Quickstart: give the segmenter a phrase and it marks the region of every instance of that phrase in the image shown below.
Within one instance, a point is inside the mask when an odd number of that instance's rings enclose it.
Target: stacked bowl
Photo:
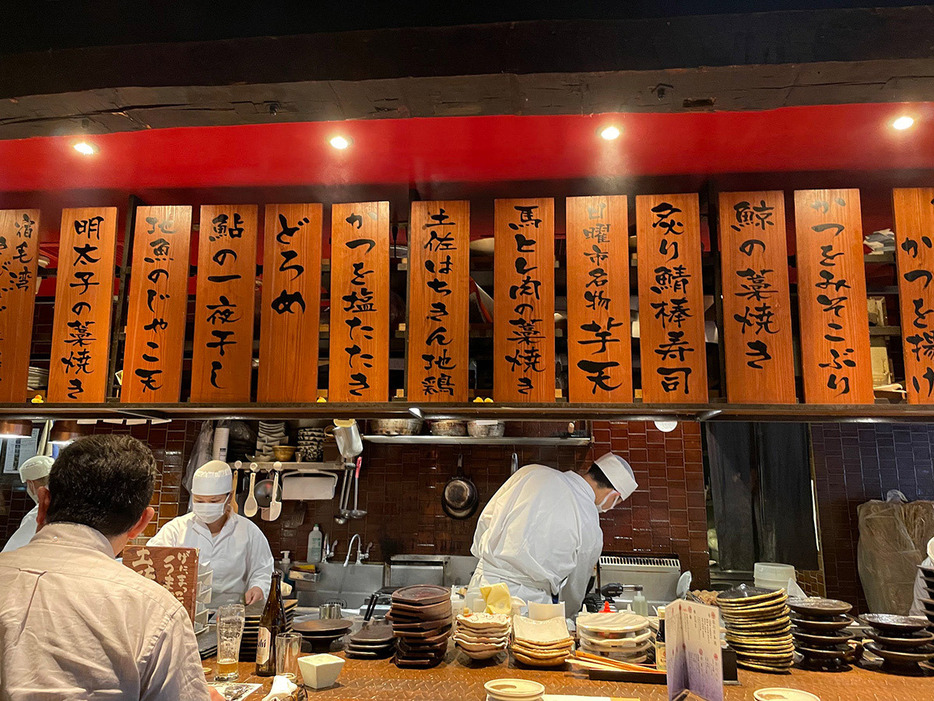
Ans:
[[[794,649],[785,589],[768,589],[741,585],[717,595],[717,603],[720,608],[722,618],[727,630],[726,639],[737,655],[737,664],[747,669],[770,672],[787,672],[794,662]]]
[[[368,659],[379,659],[391,656],[395,651],[395,638],[392,625],[384,623],[374,623],[364,628],[349,638],[346,650],[346,655],[351,658]]]
[[[586,652],[620,661],[638,664],[646,661],[649,650],[653,645],[649,622],[646,617],[629,612],[594,613],[578,615],[577,626],[581,649]]]
[[[327,438],[325,429],[321,428],[308,427],[298,429],[297,444],[298,447],[296,460],[299,462],[322,462],[324,445]]]
[[[513,621],[513,638],[510,648],[513,657],[520,663],[534,667],[553,667],[563,665],[573,650],[573,639],[569,633],[565,618],[559,617],[543,620],[534,620],[521,616],[514,616]]]
[[[874,641],[865,645],[866,650],[883,659],[883,669],[899,674],[918,675],[922,673],[919,664],[934,659],[934,634],[926,630],[929,624],[928,618],[918,616],[906,616],[890,614],[865,614],[859,616],[859,620],[871,628],[866,635]]]
[[[791,618],[794,625],[792,632],[796,649],[803,657],[801,665],[808,668],[835,671],[848,669],[848,663],[854,661],[856,650],[849,645],[854,633],[845,630],[854,619],[847,615],[853,605],[843,601],[818,597],[798,597],[788,599],[788,606],[795,613]]]
[[[391,621],[396,642],[395,665],[405,668],[426,668],[435,666],[443,660],[446,653],[451,630],[452,610],[449,589],[432,585],[415,585],[396,590],[392,595],[390,612],[387,618]]]
[[[510,630],[510,617],[505,614],[470,613],[457,616],[454,637],[455,645],[468,657],[474,660],[484,660],[489,659],[507,650],[508,646]]]

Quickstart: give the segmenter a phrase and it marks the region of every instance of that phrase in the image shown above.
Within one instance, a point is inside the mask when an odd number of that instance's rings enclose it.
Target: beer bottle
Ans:
[[[275,644],[277,635],[286,631],[286,619],[280,590],[281,580],[281,572],[274,570],[272,576],[272,581],[270,591],[259,624],[256,654],[256,675],[261,676],[274,676],[276,672],[276,657]]]

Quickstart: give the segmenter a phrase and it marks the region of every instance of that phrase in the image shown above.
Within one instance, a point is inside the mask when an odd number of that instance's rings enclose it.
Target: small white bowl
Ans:
[[[334,685],[346,660],[334,655],[328,654],[317,654],[297,658],[305,686],[315,689],[323,689]]]

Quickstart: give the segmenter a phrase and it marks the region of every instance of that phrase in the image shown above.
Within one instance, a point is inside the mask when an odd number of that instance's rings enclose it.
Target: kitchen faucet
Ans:
[[[349,542],[347,552],[343,566],[346,567],[348,566],[353,548],[353,544],[356,539],[357,544],[356,559],[355,564],[358,565],[369,559],[370,551],[373,544],[371,541],[368,545],[365,554],[362,550],[362,540],[359,534],[354,534]]]

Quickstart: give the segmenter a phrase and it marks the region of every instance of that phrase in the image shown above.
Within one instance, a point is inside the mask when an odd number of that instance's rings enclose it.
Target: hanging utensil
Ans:
[[[353,459],[362,453],[363,449],[362,439],[360,435],[359,428],[355,420],[345,420],[335,419],[333,428],[331,430],[339,451],[345,461],[353,461]]]
[[[346,510],[346,502],[349,497],[351,473],[352,464],[345,461],[344,466],[344,478],[342,484],[341,498],[338,507],[338,511],[333,518],[337,524],[342,525],[346,523],[350,513]]]
[[[277,499],[279,491],[279,478],[282,467],[281,462],[277,461],[273,465],[274,476],[272,494],[269,510],[269,521],[276,521],[281,514],[282,506],[281,498]]]
[[[367,515],[367,511],[358,509],[358,497],[360,473],[362,465],[362,458],[357,456],[355,473],[354,496],[354,507],[350,514],[351,518],[356,519],[361,519]]]
[[[239,483],[239,472],[242,468],[242,461],[238,460],[234,464],[232,474],[232,487],[231,492],[233,497],[231,500],[231,507],[232,513],[239,513],[239,508],[236,497]]]
[[[243,513],[245,517],[251,518],[256,515],[258,508],[258,504],[255,496],[256,474],[259,468],[256,462],[250,463],[250,479],[248,495],[244,504],[244,508]]]
[[[511,460],[510,475],[515,474],[519,468],[518,461],[518,457],[516,452],[512,452]]]
[[[463,464],[462,455],[458,455],[457,474],[448,481],[442,491],[442,508],[449,517],[460,520],[469,518],[476,512],[479,502],[479,497],[477,489],[473,482],[463,474]]]

